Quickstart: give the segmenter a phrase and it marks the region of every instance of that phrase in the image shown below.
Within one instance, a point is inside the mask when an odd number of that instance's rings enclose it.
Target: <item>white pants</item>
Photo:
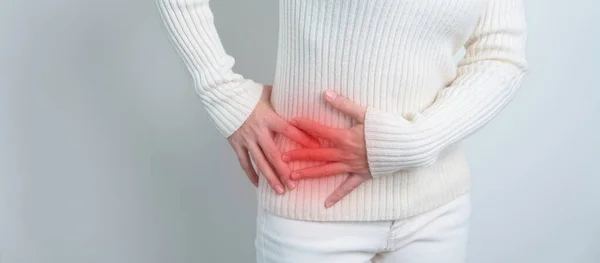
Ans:
[[[469,226],[470,206],[470,194],[466,194],[451,202],[432,211],[402,220],[365,222],[320,222],[293,220],[272,214],[259,207],[257,221],[257,230],[255,242],[257,263],[335,263],[339,262],[348,263],[380,262],[417,263],[464,263]]]

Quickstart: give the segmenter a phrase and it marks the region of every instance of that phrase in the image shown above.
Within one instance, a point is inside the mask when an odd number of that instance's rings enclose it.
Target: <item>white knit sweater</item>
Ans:
[[[367,108],[365,119],[365,137],[369,168],[374,178],[364,183],[331,208],[324,208],[324,201],[348,174],[317,179],[299,180],[297,188],[279,196],[261,177],[258,189],[258,203],[270,211],[285,217],[303,220],[328,221],[363,221],[401,219],[434,209],[469,191],[470,170],[460,141],[486,124],[510,102],[529,69],[525,58],[526,24],[522,0],[280,0],[279,5],[279,37],[276,70],[271,101],[276,112],[286,120],[298,116],[307,117],[336,128],[352,127],[353,120],[328,106],[322,97],[325,89],[331,89]],[[198,94],[219,131],[227,137],[237,130],[251,113],[262,92],[262,85],[231,70],[235,60],[225,52],[215,27],[208,0],[157,0],[159,9],[173,43],[184,60],[193,78]],[[283,152],[300,147],[297,143],[278,135],[275,142]],[[315,161],[290,162],[291,170],[321,164]],[[457,64],[453,57],[464,46],[467,53]]]

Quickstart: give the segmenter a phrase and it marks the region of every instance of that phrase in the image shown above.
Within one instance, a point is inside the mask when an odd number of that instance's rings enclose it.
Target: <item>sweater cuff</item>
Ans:
[[[224,100],[205,100],[205,107],[207,110],[212,121],[223,136],[227,138],[233,134],[246,120],[251,114],[261,97],[263,90],[263,85],[250,79],[245,79],[234,88],[226,90],[227,94],[222,94],[228,99]]]
[[[371,174],[374,178],[384,176],[391,175],[400,170],[404,170],[424,166],[428,166],[434,163],[436,159],[435,150],[437,148],[436,142],[433,138],[434,131],[424,127],[416,122],[407,120],[399,114],[394,114],[382,111],[371,107],[367,107],[364,124],[364,131],[368,165]]]

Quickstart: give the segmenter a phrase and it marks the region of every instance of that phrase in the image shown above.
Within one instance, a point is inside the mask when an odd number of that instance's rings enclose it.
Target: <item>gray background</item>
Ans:
[[[239,167],[233,152],[211,123],[194,91],[190,77],[167,37],[152,0],[56,0],[52,1],[1,1],[0,10],[0,263],[53,263],[252,262],[254,258],[253,242],[256,204],[252,187]],[[532,70],[515,100],[492,122],[466,142],[472,168],[474,205],[469,253],[470,262],[577,263],[600,262],[600,197],[598,163],[600,159],[600,89],[598,82],[600,35],[600,6],[593,1],[554,1],[528,0],[529,42],[528,56]],[[212,3],[220,35],[228,52],[236,58],[236,72],[264,83],[272,83],[276,56],[278,1],[222,1]]]

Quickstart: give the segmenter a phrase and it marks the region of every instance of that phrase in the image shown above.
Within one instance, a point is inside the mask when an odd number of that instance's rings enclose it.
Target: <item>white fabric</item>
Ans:
[[[468,193],[443,206],[426,213],[400,220],[361,222],[325,222],[294,220],[275,215],[259,207],[257,219],[257,229],[255,242],[257,263],[362,263],[367,262],[390,263],[464,263],[469,229],[470,205],[470,194]]]
[[[375,178],[358,187],[340,202],[327,210],[324,206],[325,199],[343,182],[347,174],[311,180],[301,180],[294,190],[278,196],[261,175],[257,196],[259,205],[276,214],[289,218],[320,221],[368,221],[405,218],[427,212],[452,200],[468,191],[470,187],[470,172],[461,141],[485,125],[511,101],[528,71],[528,64],[525,58],[526,23],[523,0],[280,0],[279,5],[279,37],[271,103],[277,114],[288,120],[294,117],[306,117],[335,128],[347,128],[353,126],[353,120],[328,106],[323,99],[323,92],[329,88],[367,108],[364,125],[366,152],[370,172]],[[156,0],[171,39],[187,65],[201,99],[219,131],[227,138],[237,130],[251,113],[262,92],[261,84],[232,71],[234,59],[225,52],[216,29],[208,0]],[[282,153],[300,147],[297,143],[277,134],[274,141]],[[290,163],[292,170],[322,164],[318,162],[299,161]],[[252,31],[239,36],[239,42],[253,45]],[[464,46],[466,55],[457,63],[454,56]],[[330,146],[329,142],[323,141],[323,146]],[[220,176],[212,173],[201,176]]]

